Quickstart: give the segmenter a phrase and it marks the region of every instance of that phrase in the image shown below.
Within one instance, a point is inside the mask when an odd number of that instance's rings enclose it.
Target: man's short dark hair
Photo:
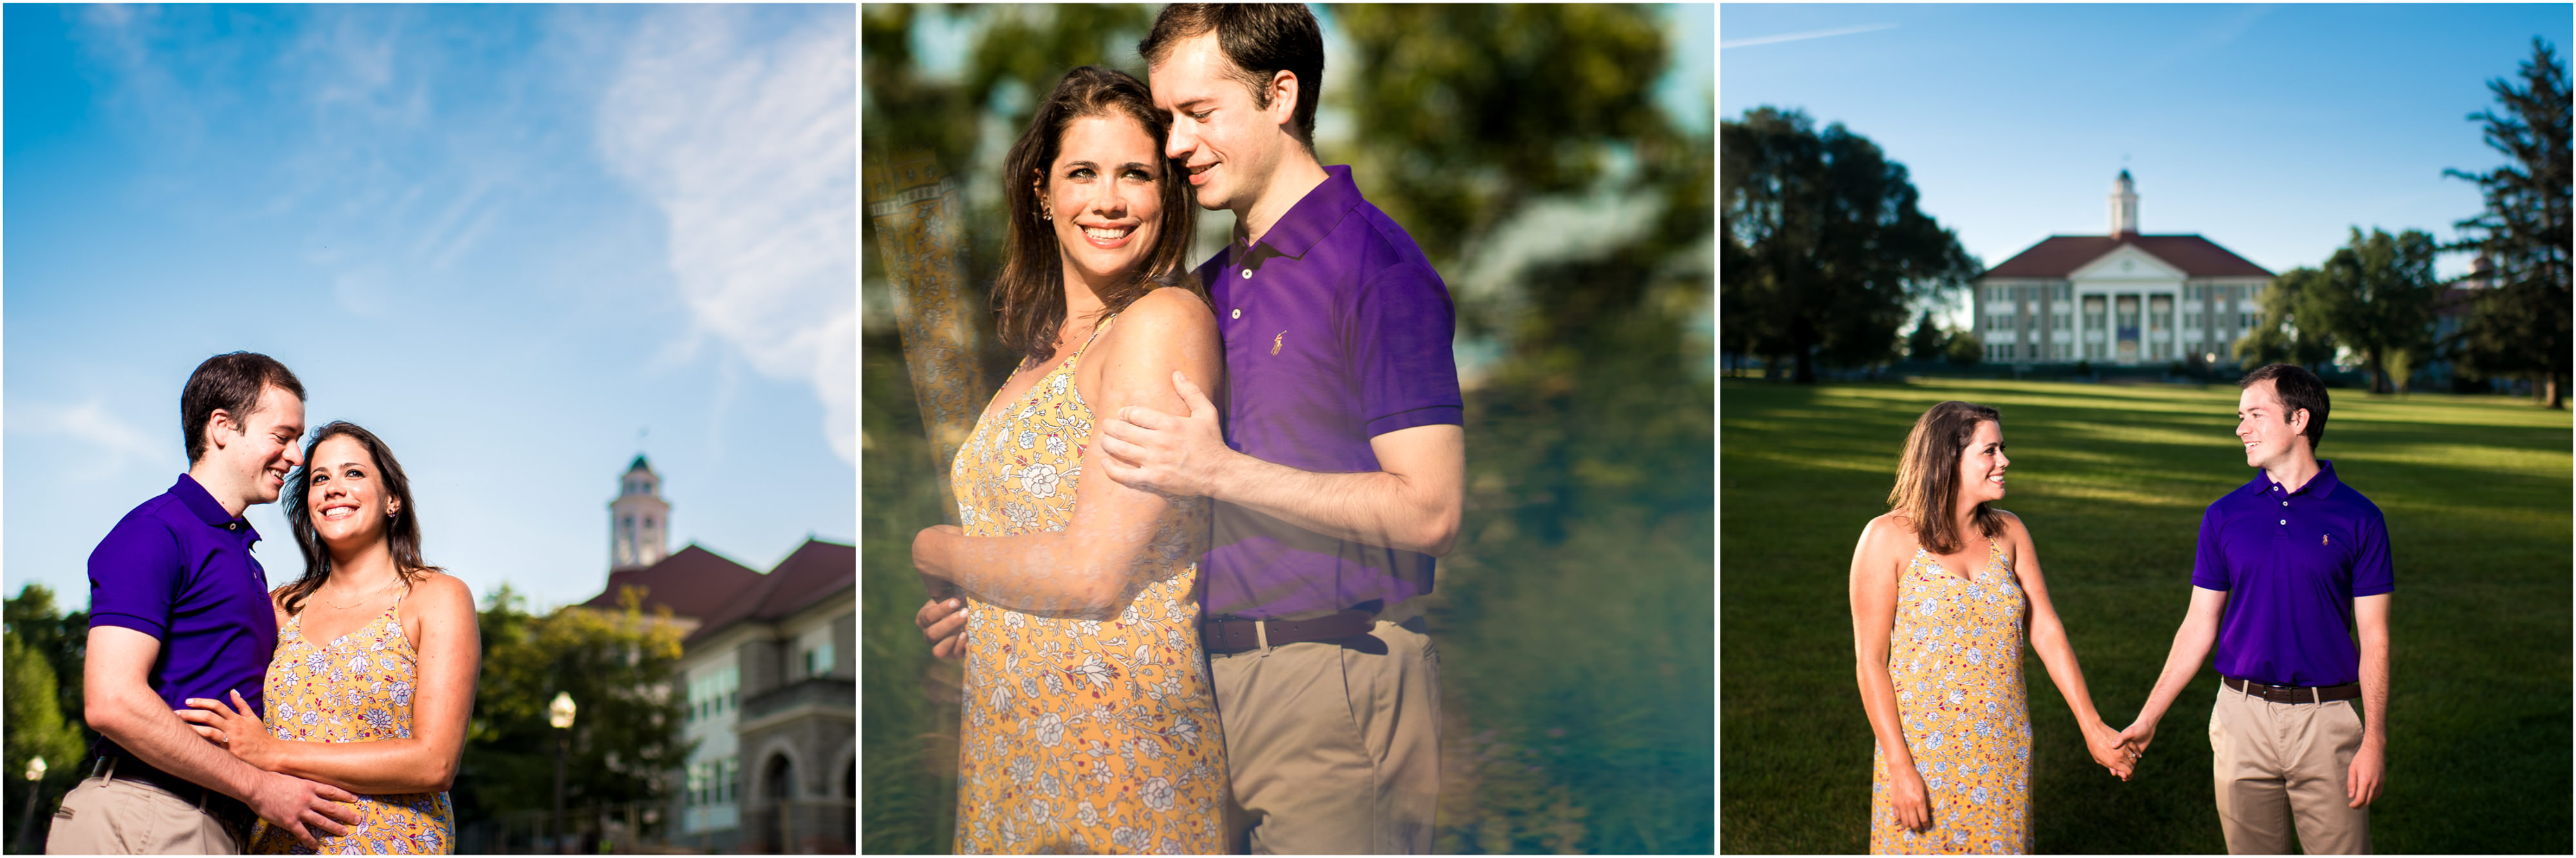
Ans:
[[[1212,4],[1180,3],[1165,5],[1148,35],[1137,46],[1148,67],[1159,66],[1179,42],[1214,30],[1222,54],[1235,68],[1234,76],[1251,90],[1256,109],[1270,108],[1270,85],[1277,71],[1290,71],[1298,81],[1297,103],[1289,131],[1311,151],[1314,120],[1320,95],[1325,58],[1320,26],[1310,10],[1303,4]]]
[[[2273,363],[2248,372],[2240,382],[2240,389],[2265,381],[2273,381],[2277,397],[2284,408],[2282,418],[2286,423],[2294,412],[2303,409],[2309,411],[2308,423],[2303,433],[2309,440],[2312,455],[2322,442],[2330,406],[2327,389],[2320,378],[2306,368],[2294,364]]]
[[[305,398],[305,390],[293,373],[280,362],[263,354],[238,351],[208,358],[198,366],[189,379],[182,393],[182,420],[187,452],[191,466],[201,459],[206,449],[205,431],[215,410],[225,410],[238,427],[257,409],[259,399],[265,388],[273,386],[294,394],[299,401]]]

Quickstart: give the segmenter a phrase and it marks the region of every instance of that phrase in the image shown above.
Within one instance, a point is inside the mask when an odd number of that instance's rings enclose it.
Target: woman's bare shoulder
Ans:
[[[411,594],[405,601],[407,607],[417,600],[424,616],[435,614],[460,615],[471,622],[474,615],[474,603],[470,587],[458,577],[443,571],[429,571],[411,584]]]
[[[1139,339],[1155,341],[1172,334],[1203,333],[1212,338],[1215,333],[1215,314],[1208,303],[1185,288],[1167,287],[1151,291],[1132,302],[1120,314],[1113,332],[1132,330],[1151,332]]]
[[[1862,537],[1864,544],[1877,548],[1898,548],[1911,543],[1915,538],[1915,529],[1911,519],[1900,511],[1890,511],[1873,518],[1865,527]]]

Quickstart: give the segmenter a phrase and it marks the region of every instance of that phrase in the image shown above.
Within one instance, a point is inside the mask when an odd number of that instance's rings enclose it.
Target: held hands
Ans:
[[[916,624],[922,632],[925,640],[931,644],[934,657],[953,660],[962,656],[966,639],[963,633],[968,615],[962,608],[962,600],[957,598],[928,600],[916,614]]]
[[[269,736],[266,728],[237,690],[230,693],[230,702],[198,698],[185,701],[193,708],[173,711],[197,733],[262,771],[260,781],[244,799],[260,818],[290,833],[302,845],[310,849],[319,845],[315,835],[344,836],[361,815],[353,805],[357,797],[339,788],[269,771],[279,763],[275,758],[278,743]]]
[[[2125,739],[2123,733],[2115,731],[2098,718],[2083,727],[2087,748],[2093,759],[2123,781],[2128,780],[2140,755]]]
[[[1189,410],[1183,415],[1171,415],[1146,406],[1129,405],[1097,424],[1099,449],[1108,454],[1101,466],[1111,479],[1130,488],[1178,497],[1211,496],[1218,478],[1216,473],[1231,451],[1224,443],[1217,409],[1204,392],[1179,371],[1173,373],[1174,388]]]
[[[339,788],[277,773],[262,772],[262,779],[245,801],[260,818],[288,832],[308,850],[319,846],[316,835],[345,836],[360,817],[355,796]]]
[[[932,645],[934,657],[953,659],[962,656],[965,643],[963,633],[967,615],[962,609],[962,600],[955,597],[956,585],[942,577],[928,560],[926,546],[935,541],[964,535],[961,527],[944,524],[924,529],[917,534],[913,546],[914,563],[926,591],[932,597],[916,613],[915,621],[925,640]]]
[[[2156,721],[2142,715],[2139,719],[2120,733],[2120,737],[2138,757],[2142,757],[2144,752],[2155,736],[2157,726]]]
[[[223,701],[191,697],[185,701],[192,708],[173,711],[199,735],[254,767],[274,771],[278,766],[273,756],[274,744],[264,724],[235,689],[230,694],[230,705]]]

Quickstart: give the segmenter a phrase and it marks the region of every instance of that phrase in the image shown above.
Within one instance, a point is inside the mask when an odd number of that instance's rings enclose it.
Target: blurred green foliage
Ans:
[[[670,691],[682,632],[665,617],[644,613],[633,589],[621,594],[621,607],[613,612],[565,606],[549,614],[530,613],[524,597],[505,584],[487,595],[478,617],[483,648],[475,704],[454,793],[460,828],[496,815],[552,807],[557,731],[548,723],[546,707],[557,691],[569,692],[578,706],[566,768],[566,814],[577,815],[587,808],[666,799],[681,789],[670,770],[680,767],[691,749],[680,733],[685,701]]]
[[[1438,848],[1450,852],[1706,852],[1714,848],[1714,426],[1708,345],[1713,258],[1713,140],[1707,130],[1679,128],[1650,99],[1671,58],[1663,21],[1646,7],[1590,6],[1339,6],[1320,10],[1351,48],[1326,60],[1317,148],[1324,164],[1349,164],[1364,194],[1404,226],[1451,284],[1465,341],[1469,500],[1457,550],[1444,561],[1428,611],[1443,662],[1445,775]],[[931,464],[890,317],[892,299],[872,234],[864,237],[862,544],[864,851],[945,851],[954,817],[955,665],[934,664],[910,621],[923,596],[908,563],[912,534],[939,520]],[[993,169],[1033,103],[1072,65],[1101,64],[1146,76],[1132,48],[1151,24],[1154,7],[868,7],[863,11],[865,159],[926,150],[962,179],[969,287],[981,290],[1000,263]],[[1591,206],[1635,212],[1625,228],[1593,228],[1573,249],[1501,267],[1530,211]],[[930,24],[971,23],[972,47],[953,78],[927,75],[913,49]],[[986,337],[989,369],[1010,367]]]
[[[41,853],[45,838],[20,829],[32,800],[39,831],[62,795],[85,774],[79,767],[94,736],[82,721],[83,665],[87,627],[85,610],[57,616],[53,593],[42,584],[29,584],[5,603],[5,632],[0,632],[0,646],[5,646],[5,664],[0,664],[5,706],[5,757],[0,757],[0,776],[6,776],[7,788],[0,792],[0,805],[8,814],[8,852]],[[40,756],[48,767],[40,783],[23,779],[30,760]]]

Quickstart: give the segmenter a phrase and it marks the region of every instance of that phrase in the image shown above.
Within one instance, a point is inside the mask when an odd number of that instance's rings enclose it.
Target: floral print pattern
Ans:
[[[265,675],[266,722],[273,737],[281,740],[319,742],[363,742],[412,737],[411,700],[417,676],[417,650],[403,632],[394,605],[362,628],[321,645],[304,638],[297,614],[279,631],[278,646]],[[359,821],[345,836],[318,836],[319,849],[304,848],[289,833],[260,822],[252,834],[250,854],[448,854],[454,851],[454,812],[448,792],[358,796]]]
[[[1899,717],[1915,766],[1925,782],[1931,805],[1932,828],[1918,833],[1899,826],[1892,806],[1884,749],[1874,751],[1870,848],[1872,854],[2023,854],[2034,848],[2029,813],[2030,731],[2021,656],[2027,601],[1999,542],[1991,540],[1987,562],[1966,581],[1944,570],[1929,553],[1919,548],[1899,579],[1897,619],[1891,632],[1890,677],[1898,696]]]
[[[1210,533],[1206,499],[1180,499],[1164,514],[1156,537],[1137,562],[1147,582],[1115,620],[1080,619],[1010,610],[965,594],[968,616],[956,850],[962,853],[1221,852],[1221,816],[1228,774],[1198,629],[1197,563]],[[953,465],[953,483],[966,535],[984,537],[1063,531],[1070,521],[1093,428],[1091,411],[1071,381],[1082,355],[1079,349],[1020,399],[986,411]]]

